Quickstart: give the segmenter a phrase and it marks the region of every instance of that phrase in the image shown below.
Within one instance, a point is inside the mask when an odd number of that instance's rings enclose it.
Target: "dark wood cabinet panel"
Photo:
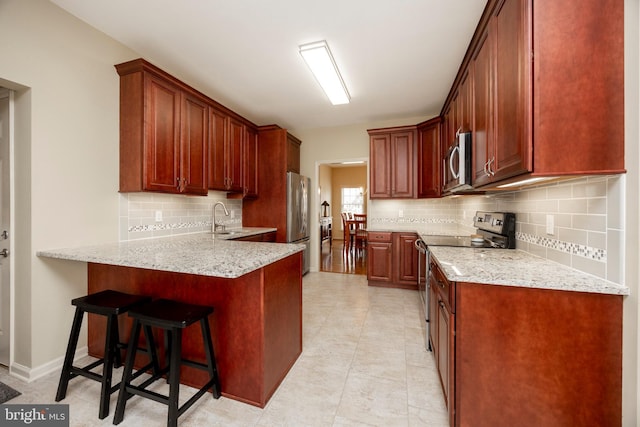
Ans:
[[[418,261],[418,253],[415,247],[415,242],[418,236],[414,233],[394,233],[394,248],[397,256],[395,261],[396,269],[397,267],[396,278],[398,283],[413,285],[417,285],[417,277],[418,269],[417,265]]]
[[[543,171],[547,174],[590,173],[624,173],[624,0],[581,1],[578,8],[571,0],[558,0],[542,6],[535,2],[532,7],[533,49],[535,56],[533,62],[533,106],[534,150],[533,154],[534,172]]]
[[[494,85],[492,79],[494,75],[492,62],[493,52],[492,39],[489,38],[489,30],[486,30],[481,36],[471,62],[474,92],[473,93],[473,109],[474,113],[472,127],[473,132],[472,137],[473,151],[472,149],[473,182],[475,186],[480,186],[489,182],[491,175],[486,171],[491,154],[490,149],[490,143],[493,139],[494,128],[493,123],[493,100],[492,89]]]
[[[417,155],[416,144],[417,137],[416,126],[381,129],[372,129],[368,130],[370,137],[370,199],[403,198],[416,198],[416,159]]]
[[[367,263],[368,280],[372,281],[390,283],[392,280],[392,274],[393,270],[392,265],[392,242],[368,242]]]
[[[390,162],[391,154],[390,134],[383,134],[370,136],[370,198],[389,198],[391,194],[391,166]]]
[[[300,151],[301,141],[289,133],[287,136],[287,172],[294,172],[300,175]]]
[[[416,133],[414,129],[412,131],[393,133],[391,135],[391,196],[397,198],[412,198],[415,196],[414,189],[414,183],[415,177],[414,173],[415,151],[415,137]]]
[[[145,75],[145,104],[148,112],[147,116],[145,133],[147,137],[144,146],[144,190],[157,191],[176,193],[180,191],[180,115],[181,93],[179,89],[171,84],[151,75]]]
[[[400,232],[369,232],[367,240],[367,277],[369,285],[417,290],[418,258],[418,253],[413,244],[418,237],[416,233]]]
[[[526,1],[518,0],[506,0],[497,6],[494,17],[490,22],[490,36],[494,33],[495,43],[495,88],[494,113],[496,122],[493,154],[489,159],[495,159],[490,166],[493,182],[532,170],[531,160],[530,115],[530,46],[528,42],[529,30],[529,12]]]
[[[243,192],[242,157],[242,153],[245,135],[245,125],[241,122],[214,108],[210,108],[209,112],[210,120],[209,161],[209,188],[222,191],[239,192]]]
[[[192,194],[198,194],[205,195],[208,193],[207,170],[206,166],[207,162],[208,130],[208,107],[205,101],[199,98],[189,94],[185,94],[183,98],[182,108],[181,131],[181,149],[183,152],[181,156],[182,162],[181,168],[182,178],[182,191]]]
[[[243,175],[244,197],[247,198],[254,198],[258,197],[258,155],[259,157],[257,131],[248,127],[246,129],[245,143],[242,157],[243,159]]]
[[[440,197],[441,193],[441,164],[440,137],[441,121],[439,117],[418,125],[417,160],[417,198],[429,198]]]
[[[245,136],[245,125],[241,122],[232,118],[229,118],[229,136],[227,156],[227,168],[228,190],[234,192],[243,192],[243,186],[242,163],[243,165],[242,153]]]
[[[209,136],[208,184],[211,189],[223,191],[226,190],[226,172],[225,167],[226,163],[225,150],[225,144],[227,132],[227,115],[214,108],[209,108],[209,125],[210,127]]]

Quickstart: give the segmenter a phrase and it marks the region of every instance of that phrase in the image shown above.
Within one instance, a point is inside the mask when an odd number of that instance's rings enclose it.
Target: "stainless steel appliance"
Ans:
[[[292,243],[301,243],[306,245],[303,255],[303,274],[308,273],[310,266],[310,229],[309,225],[310,199],[309,195],[310,187],[310,178],[298,174],[293,172],[287,172],[287,242]]]
[[[432,246],[444,246],[478,248],[515,249],[515,232],[516,218],[514,213],[502,212],[491,212],[477,211],[474,220],[474,226],[477,227],[476,236],[466,235],[462,236],[442,235],[421,235],[420,244],[416,243],[416,247],[420,246],[425,250],[419,249],[420,259],[424,260],[427,276],[425,283],[421,284],[420,277],[418,281],[418,286],[421,302],[424,306],[425,310],[426,332],[426,347],[430,352],[431,346],[429,339],[429,282],[431,274],[429,270],[430,262],[430,254],[428,248]],[[419,268],[422,261],[419,261]]]
[[[471,132],[462,133],[458,131],[454,143],[449,149],[443,159],[443,190],[446,192],[453,192],[471,189],[472,173],[472,155]]]

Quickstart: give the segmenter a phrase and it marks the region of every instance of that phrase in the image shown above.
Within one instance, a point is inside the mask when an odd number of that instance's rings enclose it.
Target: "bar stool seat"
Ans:
[[[74,299],[70,302],[76,307],[75,314],[55,400],[57,403],[66,397],[69,381],[77,376],[82,376],[102,383],[98,418],[103,419],[108,415],[110,395],[119,388],[119,383],[112,387],[112,368],[121,366],[121,357],[120,350],[126,348],[126,344],[120,342],[118,327],[118,316],[135,307],[151,301],[151,297],[133,295],[111,290],[107,290]],[[74,358],[83,318],[85,312],[107,317],[107,326],[103,359],[102,358],[83,367],[77,367],[73,365]],[[102,364],[103,370],[102,375],[91,371]]]
[[[134,319],[129,346],[115,412],[113,423],[117,425],[123,420],[127,400],[135,394],[168,405],[167,425],[171,427],[177,426],[177,419],[211,388],[214,399],[219,399],[221,388],[215,358],[208,318],[214,311],[213,307],[190,304],[164,299],[160,299],[150,303],[140,306],[128,313]],[[138,386],[132,384],[132,372],[136,354],[136,344],[142,327],[147,328],[156,327],[164,330],[167,343],[167,366]],[[179,408],[178,405],[181,364],[208,371],[210,380],[194,395]],[[182,358],[182,330],[197,322],[200,322],[206,360],[206,364]],[[146,389],[149,385],[162,377],[168,372],[169,396],[163,395]],[[147,347],[155,354],[155,346],[152,333],[146,333]]]

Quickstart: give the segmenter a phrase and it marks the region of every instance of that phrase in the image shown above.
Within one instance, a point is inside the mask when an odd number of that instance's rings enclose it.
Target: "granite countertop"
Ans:
[[[37,256],[69,260],[141,268],[226,278],[236,278],[303,250],[305,246],[301,244],[271,243],[234,241],[230,239],[272,231],[276,229],[239,229],[234,233],[219,235],[208,233],[191,234],[153,239],[121,242],[91,246],[37,251]]]
[[[543,258],[519,250],[432,246],[428,248],[449,281],[465,282],[558,290],[621,295],[629,295],[629,288],[623,285],[617,284]]]

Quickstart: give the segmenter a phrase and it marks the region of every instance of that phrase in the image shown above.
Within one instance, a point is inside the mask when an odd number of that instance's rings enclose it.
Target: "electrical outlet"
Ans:
[[[554,233],[554,216],[552,215],[547,215],[546,218],[546,233],[550,235],[553,235]]]
[[[235,212],[234,210],[230,210],[230,218],[233,219],[235,218]]]
[[[404,216],[403,210],[399,210],[398,212],[398,216],[399,218],[403,218]]]
[[[156,210],[155,213],[155,221],[157,222],[161,222],[163,220],[162,211],[160,210]]]

